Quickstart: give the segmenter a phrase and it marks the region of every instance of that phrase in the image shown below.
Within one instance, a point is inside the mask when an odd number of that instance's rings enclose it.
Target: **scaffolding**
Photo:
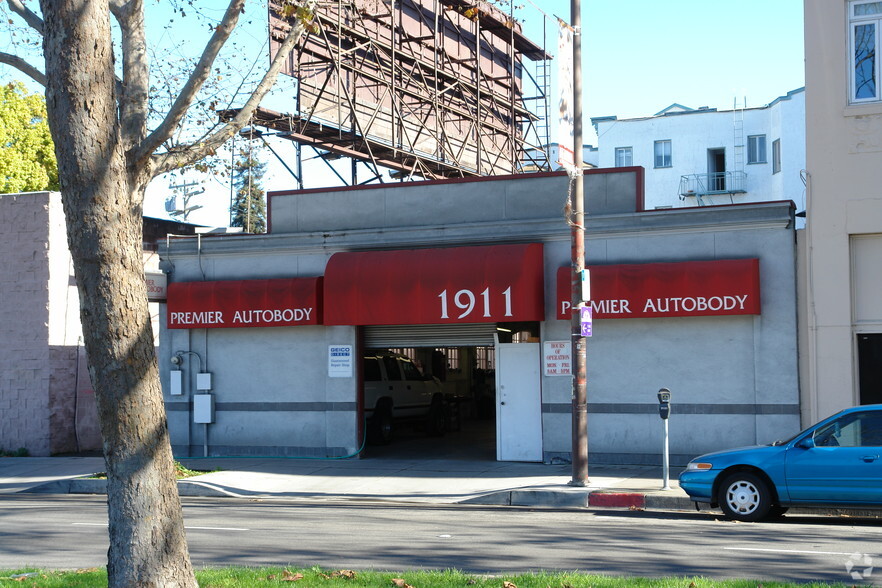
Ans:
[[[318,31],[305,34],[282,71],[298,80],[293,114],[259,108],[252,122],[296,143],[297,171],[302,174],[302,146],[312,147],[323,159],[345,157],[353,159],[352,183],[356,183],[355,162],[365,163],[376,180],[383,182],[382,168],[392,169],[393,177],[434,179],[519,173],[525,151],[543,151],[548,142],[548,55],[543,48],[526,38],[512,15],[488,3],[462,0],[324,0],[315,11]],[[280,0],[270,0],[270,36],[273,55],[291,27],[279,14]],[[523,57],[539,65],[536,76],[524,68]],[[525,81],[537,86],[525,99],[523,87]],[[230,119],[238,110],[226,110],[220,116]]]

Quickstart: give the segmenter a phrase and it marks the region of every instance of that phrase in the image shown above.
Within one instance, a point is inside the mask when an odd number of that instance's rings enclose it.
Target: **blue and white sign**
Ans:
[[[329,345],[328,376],[334,378],[349,378],[353,377],[354,352],[354,346],[350,345]]]
[[[592,310],[590,306],[585,307],[580,307],[580,313],[581,335],[584,337],[592,337]]]

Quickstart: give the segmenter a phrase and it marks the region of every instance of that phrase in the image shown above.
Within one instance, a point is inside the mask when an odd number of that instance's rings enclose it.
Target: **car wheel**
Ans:
[[[446,413],[443,401],[440,397],[435,397],[432,402],[430,408],[427,418],[427,431],[430,436],[442,436],[446,433],[447,424]]]
[[[387,402],[378,405],[375,410],[373,416],[368,423],[368,440],[373,444],[385,445],[391,443],[393,436],[393,424],[391,404]]]
[[[767,517],[772,510],[771,493],[766,482],[759,476],[750,472],[736,472],[727,476],[721,483],[718,493],[718,502],[725,516],[732,519],[742,521],[758,521]]]

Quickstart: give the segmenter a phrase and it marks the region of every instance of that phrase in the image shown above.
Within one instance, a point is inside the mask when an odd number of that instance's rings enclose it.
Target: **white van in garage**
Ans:
[[[363,365],[364,387],[364,408],[367,425],[368,441],[383,444],[391,441],[395,426],[410,421],[420,424],[424,424],[429,435],[443,435],[446,428],[446,411],[441,385],[434,377],[424,375],[409,357],[386,351],[368,350],[364,356]]]

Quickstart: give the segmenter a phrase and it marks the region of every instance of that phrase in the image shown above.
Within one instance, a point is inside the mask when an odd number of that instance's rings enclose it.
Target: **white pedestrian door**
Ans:
[[[502,461],[526,461],[537,462],[542,461],[542,435],[540,377],[540,343],[514,343],[496,344],[497,434],[497,460]]]

